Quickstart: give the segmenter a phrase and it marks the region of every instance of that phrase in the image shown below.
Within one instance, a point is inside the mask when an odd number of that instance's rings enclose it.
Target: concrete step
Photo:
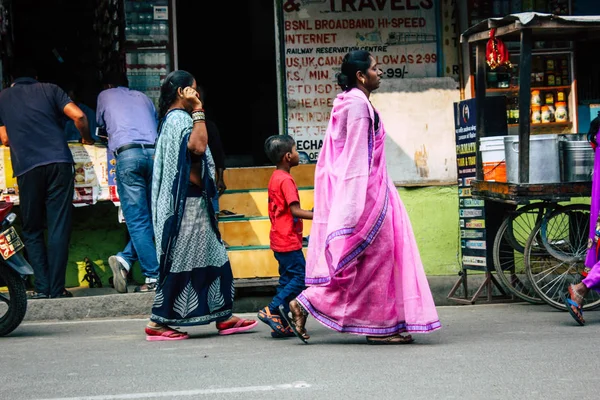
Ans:
[[[271,227],[271,223],[268,217],[254,217],[256,218],[235,219],[224,221],[219,221],[219,227],[223,240],[233,247],[256,246],[268,246],[270,242],[269,235]],[[312,220],[303,220],[303,236],[309,236],[312,224]]]
[[[257,279],[274,278],[279,276],[278,267],[278,263],[274,256],[273,251],[267,246],[232,247],[228,248],[228,253],[233,274],[235,279]],[[306,247],[303,250],[306,256]]]
[[[268,217],[268,194],[266,189],[257,189],[259,190],[227,191],[219,198],[219,206],[221,210],[228,210],[238,214],[242,214],[246,217]],[[299,188],[300,203],[302,208],[309,210],[313,208],[314,196],[314,191],[311,186],[310,188]],[[234,219],[223,218],[222,221],[229,221]]]
[[[228,189],[232,191],[239,190],[262,189],[266,189],[272,173],[275,169],[274,165],[267,167],[228,168],[224,172],[224,180]],[[298,187],[313,187],[314,183],[314,178],[315,164],[303,164],[292,168],[291,173],[295,180]]]

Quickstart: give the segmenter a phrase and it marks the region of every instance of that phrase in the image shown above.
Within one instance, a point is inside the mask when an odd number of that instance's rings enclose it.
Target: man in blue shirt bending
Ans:
[[[154,104],[144,93],[129,89],[126,74],[117,72],[107,74],[104,79],[105,89],[98,96],[96,115],[98,126],[105,127],[108,137],[108,150],[114,153],[116,160],[116,178],[117,190],[123,214],[131,239],[124,250],[109,258],[109,264],[113,273],[113,282],[116,290],[121,293],[127,293],[127,275],[135,261],[139,260],[142,272],[145,277],[145,283],[135,288],[135,292],[146,292],[155,291],[159,272],[159,267],[156,253],[151,215],[151,196],[154,150],[155,142],[157,138],[157,114]]]
[[[80,108],[76,106],[63,90],[54,84],[38,82],[35,70],[24,63],[16,69],[14,85],[0,92],[0,139],[5,146],[9,146],[13,173],[17,180],[22,223],[22,232],[29,260],[34,270],[35,290],[31,298],[36,299],[44,298],[71,297],[71,293],[65,289],[65,279],[71,230],[74,188],[74,161],[63,132],[62,121],[65,115],[74,121],[84,144],[93,144],[94,140],[90,136],[88,120]],[[44,239],[45,224],[48,230],[47,246]]]

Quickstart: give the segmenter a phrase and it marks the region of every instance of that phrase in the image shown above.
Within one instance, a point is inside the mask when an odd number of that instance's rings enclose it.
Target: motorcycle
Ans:
[[[17,215],[11,211],[15,203],[0,201],[0,245],[0,336],[6,336],[19,326],[25,316],[27,308],[27,297],[25,281],[26,277],[33,274],[33,269],[23,255],[24,245],[13,225]]]

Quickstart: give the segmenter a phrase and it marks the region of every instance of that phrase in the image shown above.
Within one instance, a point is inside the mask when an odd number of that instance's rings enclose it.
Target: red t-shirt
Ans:
[[[270,246],[273,251],[280,252],[286,252],[298,250],[302,248],[302,244],[303,222],[301,218],[294,218],[290,210],[290,203],[299,202],[299,196],[297,186],[291,174],[281,170],[275,170],[270,179],[268,187],[268,205],[269,217],[271,222],[270,241]]]

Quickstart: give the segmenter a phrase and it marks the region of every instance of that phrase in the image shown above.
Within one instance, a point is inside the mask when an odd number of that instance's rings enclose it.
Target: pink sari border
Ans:
[[[305,284],[308,285],[320,285],[325,283],[329,283],[331,280],[331,279],[328,275],[327,277],[323,277],[305,278]]]
[[[372,169],[372,165],[374,148],[374,134],[373,125],[369,125],[368,138],[368,167],[369,173]]]
[[[342,228],[335,231],[328,235],[328,236],[326,240],[326,246],[334,239],[337,237],[351,235],[354,231],[354,227],[350,228]]]
[[[385,201],[383,205],[382,209],[375,223],[369,232],[365,240],[359,243],[358,246],[342,259],[336,268],[336,272],[342,268],[350,262],[361,254],[367,247],[371,245],[373,241],[380,229],[387,213],[388,205],[389,201],[388,194],[389,189],[386,187],[386,192]]]
[[[300,302],[307,311],[319,322],[330,329],[343,333],[362,335],[392,335],[392,334],[408,332],[415,333],[429,333],[441,328],[441,324],[439,320],[423,324],[407,324],[403,321],[391,327],[383,328],[356,326],[342,326],[316,310],[307,298],[302,293],[295,299]]]

